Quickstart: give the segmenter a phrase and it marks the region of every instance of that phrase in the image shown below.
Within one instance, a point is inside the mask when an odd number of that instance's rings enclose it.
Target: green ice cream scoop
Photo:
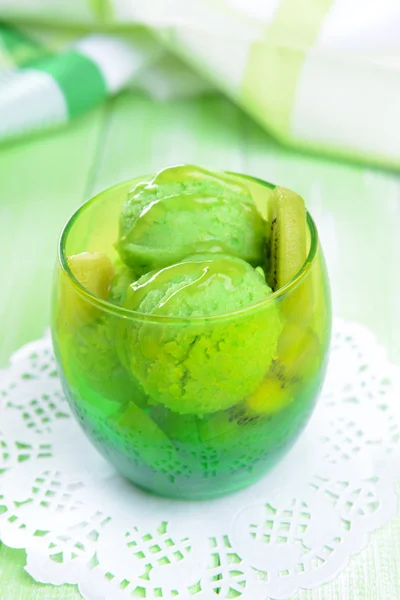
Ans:
[[[193,254],[207,252],[224,253],[239,257],[256,266],[264,263],[265,243],[265,229],[263,219],[258,211],[246,185],[235,178],[224,173],[213,173],[201,168],[189,165],[182,165],[161,170],[151,181],[137,184],[130,193],[121,211],[117,247],[122,260],[139,275],[176,263]]]
[[[202,415],[227,408],[240,402],[255,390],[268,370],[274,355],[281,326],[278,307],[272,302],[268,310],[246,309],[252,305],[263,301],[271,294],[271,290],[260,273],[240,258],[219,254],[200,254],[186,258],[183,262],[146,274],[130,286],[124,306],[144,315],[134,320],[121,323],[118,343],[122,364],[135,375],[153,404],[161,404],[178,413]]]

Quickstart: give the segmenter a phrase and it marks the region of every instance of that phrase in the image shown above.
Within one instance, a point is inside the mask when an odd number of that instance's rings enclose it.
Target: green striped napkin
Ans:
[[[99,104],[106,98],[129,86],[137,87],[162,98],[171,94],[194,94],[213,87],[222,90],[278,139],[293,146],[394,167],[400,165],[400,11],[399,0],[389,0],[379,3],[373,0],[237,0],[58,0],[0,0],[0,140],[59,125]]]

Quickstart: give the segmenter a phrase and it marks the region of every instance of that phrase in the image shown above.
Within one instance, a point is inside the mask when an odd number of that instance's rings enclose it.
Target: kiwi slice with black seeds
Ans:
[[[305,262],[307,255],[307,229],[305,204],[303,198],[294,192],[278,185],[273,191],[268,201],[268,227],[270,227],[267,269],[267,282],[274,291],[278,290],[290,281],[299,271]]]
[[[277,353],[266,376],[260,385],[245,401],[246,410],[251,414],[274,414],[292,403],[296,399],[299,387],[309,381],[314,379],[320,368],[320,360],[321,352],[319,338],[309,327],[305,328],[293,322],[288,322],[284,327],[278,340]]]

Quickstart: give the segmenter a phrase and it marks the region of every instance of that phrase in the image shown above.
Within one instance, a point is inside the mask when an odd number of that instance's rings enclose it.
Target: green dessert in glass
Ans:
[[[306,211],[302,198],[293,192],[245,175],[210,171],[189,165],[182,165],[115,186],[89,201],[74,214],[62,232],[54,293],[52,330],[54,346],[65,393],[86,434],[123,475],[143,488],[162,495],[191,499],[216,497],[253,483],[289,449],[309,419],[323,379],[331,327],[330,294],[325,264],[314,223]]]

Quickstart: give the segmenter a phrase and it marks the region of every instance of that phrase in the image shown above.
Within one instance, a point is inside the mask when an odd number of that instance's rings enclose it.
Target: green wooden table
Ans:
[[[368,326],[387,347],[392,360],[400,364],[400,279],[398,274],[400,261],[400,177],[395,174],[299,154],[282,148],[226,99],[218,95],[188,100],[176,100],[161,104],[143,96],[126,93],[63,130],[0,147],[0,367],[6,365],[11,353],[24,343],[41,336],[49,322],[50,287],[58,234],[64,222],[76,207],[96,192],[116,182],[175,163],[194,162],[208,166],[246,172],[295,189],[303,194],[318,225],[326,252],[332,285],[335,314]],[[351,560],[348,566],[334,581],[311,592],[303,591],[296,594],[296,600],[400,600],[400,514],[393,522],[372,536],[367,548]],[[81,597],[75,586],[54,587],[37,584],[24,572],[25,553],[0,546],[0,600],[75,600]]]

